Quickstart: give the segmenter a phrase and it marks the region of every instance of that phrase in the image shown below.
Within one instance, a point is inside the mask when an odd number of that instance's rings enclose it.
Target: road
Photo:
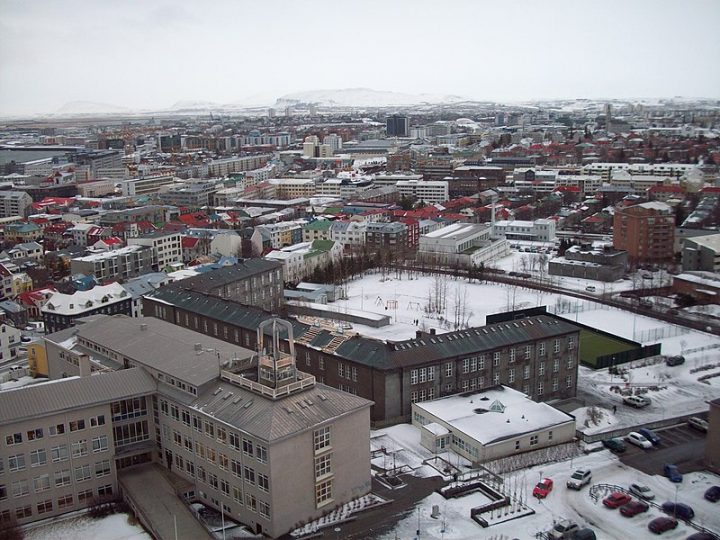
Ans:
[[[682,473],[694,472],[706,469],[703,463],[706,437],[704,433],[690,428],[685,424],[675,426],[659,430],[654,430],[661,439],[660,445],[649,450],[645,450],[628,443],[626,452],[620,455],[620,460],[625,464],[651,475],[657,474],[662,476],[664,464],[673,463],[677,465]]]

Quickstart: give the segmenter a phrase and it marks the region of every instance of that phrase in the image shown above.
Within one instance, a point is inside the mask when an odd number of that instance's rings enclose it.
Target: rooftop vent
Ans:
[[[148,327],[148,325],[144,323],[140,325],[140,330],[143,331],[147,331]]]
[[[199,343],[195,343],[194,346],[194,350],[198,352],[201,352],[202,350],[202,345]]]

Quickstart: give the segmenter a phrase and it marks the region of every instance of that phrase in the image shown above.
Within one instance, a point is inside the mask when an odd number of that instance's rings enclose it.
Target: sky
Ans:
[[[262,0],[207,0],[203,1],[125,0],[118,2],[83,0],[0,0],[0,114],[24,115],[56,112],[69,102],[88,101],[135,109],[163,110],[182,100],[271,105],[277,97],[299,91],[361,87],[408,93],[452,94],[480,100],[513,101],[561,98],[720,97],[720,0],[510,0],[365,0]]]

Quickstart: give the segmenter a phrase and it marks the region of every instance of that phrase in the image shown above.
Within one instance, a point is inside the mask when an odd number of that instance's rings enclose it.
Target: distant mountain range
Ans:
[[[275,103],[275,107],[283,107],[295,105],[307,105],[353,107],[369,107],[400,106],[422,104],[454,103],[468,100],[458,95],[428,94],[412,94],[387,91],[381,91],[365,88],[351,88],[347,89],[313,90],[288,94],[281,97]]]

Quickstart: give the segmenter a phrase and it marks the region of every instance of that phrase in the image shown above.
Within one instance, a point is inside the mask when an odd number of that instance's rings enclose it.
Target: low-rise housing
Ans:
[[[533,221],[513,220],[509,221],[505,220],[498,221],[494,223],[493,236],[502,236],[510,240],[525,240],[543,242],[551,242],[555,240],[555,221],[548,219],[538,219]]]
[[[106,314],[110,315],[119,314],[132,315],[132,304],[131,297],[123,287],[118,282],[103,286],[99,285],[85,291],[77,291],[73,294],[66,294],[59,292],[53,292],[41,309],[44,324],[47,333],[52,333],[75,325],[77,319],[97,314]]]
[[[619,251],[608,245],[596,247],[588,244],[572,246],[567,249],[564,256],[551,259],[548,264],[548,274],[553,275],[572,277],[607,282],[611,282],[621,279],[627,271],[628,261],[627,251]]]
[[[504,238],[492,239],[492,228],[485,225],[462,223],[455,223],[420,236],[417,256],[418,260],[431,265],[452,266],[459,266],[465,268],[470,268],[504,256],[509,253],[509,244]]]

